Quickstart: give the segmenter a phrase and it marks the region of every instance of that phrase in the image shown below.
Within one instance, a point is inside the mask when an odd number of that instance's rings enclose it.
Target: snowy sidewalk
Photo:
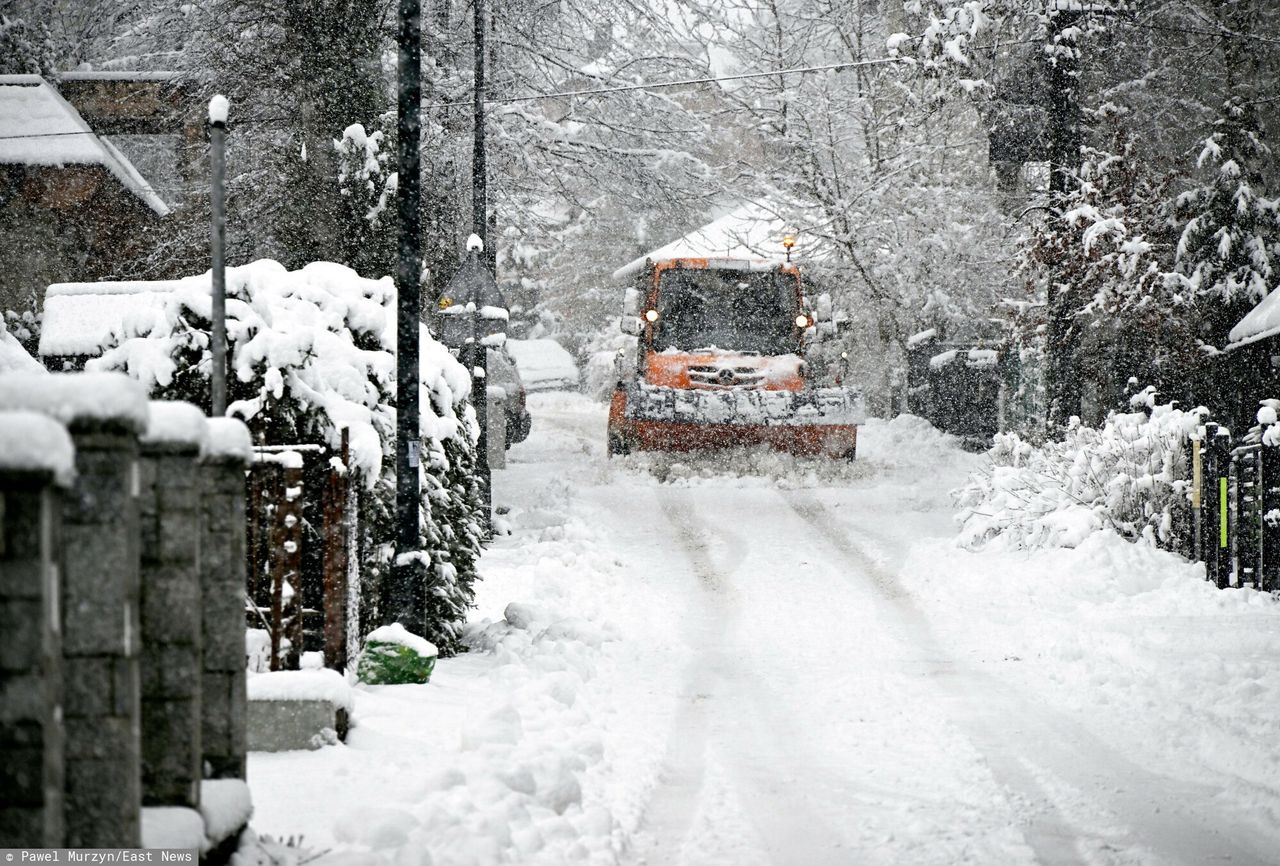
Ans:
[[[348,743],[311,752],[251,755],[249,773],[259,833],[297,837],[325,864],[714,864],[1199,863],[1220,852],[1250,863],[1279,862],[1280,707],[1280,605],[1253,592],[1212,590],[1180,559],[1101,536],[1078,548],[1037,554],[970,554],[954,547],[949,492],[977,462],[913,418],[868,424],[854,467],[754,456],[748,474],[727,474],[700,463],[644,456],[611,462],[603,456],[604,407],[572,394],[532,396],[533,433],[495,477],[495,498],[512,530],[484,555],[471,654],[440,662],[429,686],[360,687]]]

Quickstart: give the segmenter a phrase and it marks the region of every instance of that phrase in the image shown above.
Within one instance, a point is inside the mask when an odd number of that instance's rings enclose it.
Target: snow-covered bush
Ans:
[[[391,561],[394,545],[396,390],[396,294],[391,279],[364,280],[351,269],[331,263],[313,263],[295,272],[267,259],[227,271],[228,414],[242,418],[260,442],[271,444],[314,443],[337,448],[343,427],[349,430],[352,467],[360,495],[361,567],[365,609],[360,621],[376,625],[375,590]],[[446,656],[459,649],[458,636],[469,605],[481,539],[479,494],[473,471],[477,430],[469,399],[470,381],[466,371],[423,327],[420,331],[421,549],[429,556],[426,635]],[[155,397],[210,405],[210,280],[207,274],[180,281],[153,320],[125,323],[129,334],[88,364],[89,369],[123,371],[143,382]]]
[[[992,543],[1011,548],[1075,547],[1090,533],[1106,528],[1132,540],[1142,538],[1163,547],[1173,547],[1178,541],[1175,532],[1188,507],[1190,438],[1201,424],[1205,410],[1181,411],[1171,404],[1157,404],[1151,387],[1132,397],[1133,412],[1112,412],[1100,428],[1084,427],[1074,418],[1063,439],[1035,446],[1012,433],[998,433],[989,454],[992,466],[976,474],[955,493],[962,525],[960,544],[972,549]]]

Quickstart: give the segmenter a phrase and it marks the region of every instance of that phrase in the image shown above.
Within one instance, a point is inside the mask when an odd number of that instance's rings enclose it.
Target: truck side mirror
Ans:
[[[623,333],[632,336],[639,336],[641,332],[641,326],[640,319],[636,316],[632,314],[624,314],[620,321],[620,328]]]
[[[815,299],[813,313],[815,321],[820,323],[833,321],[834,317],[832,300],[830,294],[824,292]]]
[[[638,289],[632,288],[627,288],[624,294],[623,314],[624,318],[629,317],[633,318],[638,316],[640,311],[641,293]]]

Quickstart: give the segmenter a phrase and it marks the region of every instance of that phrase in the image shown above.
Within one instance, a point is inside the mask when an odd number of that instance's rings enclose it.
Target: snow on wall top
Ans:
[[[254,449],[249,429],[241,420],[233,418],[209,418],[206,423],[207,434],[201,455],[202,459],[211,460],[238,460],[247,465],[254,460]]]
[[[1228,336],[1230,343],[1228,348],[1255,342],[1280,333],[1280,291],[1272,291],[1233,327]]]
[[[88,421],[109,421],[122,422],[140,432],[146,429],[149,416],[147,393],[140,383],[123,374],[108,373],[0,373],[0,409],[27,409],[43,413],[64,424]]]
[[[303,700],[326,701],[351,713],[354,708],[354,696],[351,688],[344,677],[336,671],[326,668],[307,670],[284,670],[253,674],[246,679],[249,701],[284,700]]]
[[[0,470],[28,472],[51,472],[60,485],[69,486],[74,477],[75,452],[71,438],[62,424],[44,414],[28,410],[0,410]]]
[[[0,163],[39,166],[92,165],[103,167],[159,216],[167,216],[171,211],[129,161],[112,145],[94,133],[80,115],[55,88],[39,76],[29,75],[0,75]]]
[[[54,284],[48,287],[43,310],[44,316],[38,351],[42,357],[75,356],[98,356],[108,347],[124,339],[149,332],[161,318],[166,300],[187,281],[72,283]]]
[[[44,373],[45,369],[41,364],[30,356],[15,337],[0,326],[0,373],[15,372]]]
[[[177,444],[194,446],[203,451],[207,436],[207,421],[201,410],[191,403],[180,401],[151,401],[149,405],[149,419],[146,429],[140,438],[143,442],[159,444]]]
[[[648,259],[655,261],[679,258],[722,258],[755,261],[770,265],[781,264],[787,259],[781,241],[791,227],[764,207],[748,203],[700,228],[633,260],[612,273],[613,280],[624,280],[640,272]]]

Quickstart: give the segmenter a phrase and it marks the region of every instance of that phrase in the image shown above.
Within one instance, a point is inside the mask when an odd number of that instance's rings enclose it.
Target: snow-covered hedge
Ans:
[[[1176,545],[1175,531],[1188,507],[1190,437],[1202,423],[1205,410],[1182,411],[1169,404],[1157,404],[1150,388],[1132,398],[1133,412],[1112,412],[1100,429],[1073,424],[1062,440],[1035,445],[1012,433],[997,434],[989,454],[991,466],[973,475],[968,484],[956,491],[962,544],[972,550],[990,544],[1007,548],[1075,547],[1094,531],[1106,528],[1132,540],[1143,538],[1165,548]]]
[[[228,414],[243,418],[257,440],[269,444],[314,443],[338,447],[343,427],[350,430],[351,463],[361,489],[362,575],[369,590],[390,564],[394,537],[396,390],[396,294],[392,279],[370,280],[337,263],[315,263],[291,272],[275,261],[264,260],[226,271],[226,316],[229,347]],[[477,427],[469,400],[470,382],[466,369],[422,328],[420,332],[420,403],[422,518],[422,550],[430,554],[430,584],[427,588],[428,637],[447,655],[458,648],[458,635],[471,599],[475,562],[480,550],[479,496],[473,473]],[[187,400],[208,408],[211,359],[209,328],[211,317],[210,276],[206,274],[179,281],[153,320],[126,323],[129,334],[86,365],[90,369],[123,371],[141,381],[156,398]],[[367,605],[375,600],[366,592],[364,622],[372,622]]]

